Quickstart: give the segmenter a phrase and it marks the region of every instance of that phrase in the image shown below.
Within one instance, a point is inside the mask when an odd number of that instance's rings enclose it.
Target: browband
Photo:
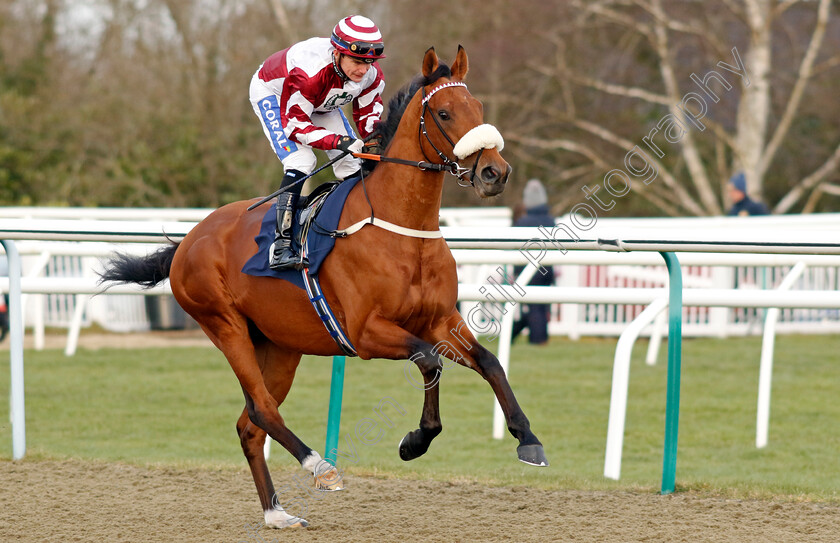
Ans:
[[[434,94],[439,91],[446,88],[458,86],[462,87],[467,88],[466,84],[462,82],[448,82],[441,85],[430,90],[428,94],[422,99],[421,105],[425,105]]]

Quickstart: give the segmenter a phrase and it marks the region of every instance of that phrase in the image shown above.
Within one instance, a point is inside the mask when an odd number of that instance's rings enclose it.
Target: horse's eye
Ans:
[[[447,111],[443,110],[439,110],[438,113],[439,118],[444,121],[449,120],[450,117]]]

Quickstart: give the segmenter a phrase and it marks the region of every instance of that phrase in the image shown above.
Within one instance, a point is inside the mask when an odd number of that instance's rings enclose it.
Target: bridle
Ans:
[[[427,161],[431,161],[430,160],[423,149],[422,140],[423,136],[444,163],[445,170],[455,176],[458,181],[458,185],[463,187],[474,186],[475,171],[479,162],[484,148],[480,149],[472,168],[465,168],[459,165],[457,161],[449,157],[439,149],[432,141],[429,135],[426,127],[425,116],[429,108],[429,101],[436,92],[446,88],[459,86],[467,88],[466,84],[459,82],[448,82],[433,88],[427,95],[426,91],[426,87],[423,87],[422,110],[421,109],[419,128],[420,149]],[[454,149],[456,145],[446,132],[438,120],[436,115],[432,114],[431,117],[440,132],[446,140]],[[464,175],[470,174],[467,185],[464,179]]]
[[[448,82],[431,89],[428,94],[423,86],[422,108],[419,123],[419,142],[425,161],[417,162],[397,158],[359,153],[353,154],[358,158],[366,158],[372,160],[413,166],[421,170],[446,171],[454,175],[462,187],[475,186],[474,182],[477,166],[484,150],[488,148],[502,149],[504,143],[497,129],[491,125],[485,124],[475,126],[462,136],[457,143],[453,142],[434,114],[432,118],[440,132],[452,148],[452,154],[459,159],[478,153],[472,168],[461,167],[456,160],[451,158],[438,148],[431,139],[426,128],[425,116],[429,108],[429,101],[434,94],[443,89],[456,86],[467,87],[463,82]],[[410,229],[376,218],[373,212],[373,206],[367,192],[366,186],[362,175],[362,188],[371,212],[370,216],[344,229],[327,233],[334,237],[345,237],[358,231],[369,223],[404,236],[428,239],[435,239],[443,237],[439,230],[431,231]],[[444,164],[431,162],[422,145],[424,136]],[[470,174],[469,179],[465,181],[464,176]]]
[[[419,123],[419,147],[426,161],[413,161],[376,154],[360,153],[353,153],[355,157],[373,161],[399,164],[412,166],[422,170],[426,170],[451,173],[458,181],[459,186],[466,187],[470,186],[475,187],[474,181],[477,167],[484,149],[495,148],[500,152],[505,145],[502,136],[494,126],[487,124],[479,125],[471,129],[461,137],[457,143],[452,141],[434,114],[432,118],[441,134],[452,147],[452,152],[457,159],[463,159],[473,154],[478,153],[472,168],[461,167],[456,160],[449,157],[434,144],[429,135],[426,127],[425,116],[429,108],[429,101],[434,94],[443,89],[458,86],[466,88],[465,84],[461,82],[448,82],[431,89],[427,95],[425,86],[423,89],[422,107]],[[431,162],[423,147],[423,136],[436,152],[443,164]],[[468,180],[463,179],[466,174],[470,175]]]
[[[429,108],[429,101],[434,94],[443,89],[457,86],[466,87],[463,82],[447,82],[431,89],[427,94],[426,87],[422,87],[423,93],[418,135],[421,152],[426,160],[418,162],[375,154],[353,153],[354,157],[380,162],[385,162],[412,166],[422,170],[452,173],[462,187],[475,186],[474,182],[477,166],[485,149],[496,148],[501,151],[504,145],[504,141],[496,128],[488,124],[483,124],[473,127],[462,136],[457,143],[452,141],[435,115],[431,116],[444,139],[452,146],[452,154],[458,159],[462,160],[473,154],[478,153],[472,168],[461,167],[455,159],[451,158],[437,147],[431,139],[426,128],[425,116]],[[364,174],[361,181],[363,191],[371,212],[370,216],[342,230],[327,232],[332,237],[345,237],[358,231],[368,223],[404,236],[428,239],[434,239],[443,237],[439,230],[431,231],[410,229],[374,217],[373,207],[366,188]],[[423,147],[423,136],[444,164],[431,162]],[[468,180],[463,179],[466,174],[470,176]]]

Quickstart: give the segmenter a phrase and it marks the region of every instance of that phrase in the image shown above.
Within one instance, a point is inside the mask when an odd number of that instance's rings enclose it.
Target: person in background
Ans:
[[[745,216],[768,215],[770,210],[762,203],[751,199],[747,194],[746,179],[743,172],[737,172],[730,180],[728,186],[730,198],[733,204],[728,213],[729,216]]]
[[[555,219],[550,213],[546,191],[542,183],[537,179],[530,179],[524,188],[522,205],[525,214],[515,213],[513,226],[518,227],[535,227],[539,226],[554,227]],[[529,335],[529,343],[541,345],[548,343],[548,327],[550,304],[527,304],[522,307],[522,317],[513,324],[512,341],[527,327]],[[549,266],[546,274],[536,273],[527,285],[548,286],[553,284],[555,279],[553,267]],[[524,268],[515,266],[513,275],[518,276]]]

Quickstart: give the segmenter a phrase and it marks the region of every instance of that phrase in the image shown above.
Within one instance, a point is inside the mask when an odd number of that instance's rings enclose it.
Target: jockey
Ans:
[[[376,60],[385,57],[382,36],[376,25],[366,17],[355,15],[343,19],[336,24],[330,38],[311,38],[275,53],[265,60],[252,78],[250,86],[250,101],[267,137],[284,168],[284,175],[280,188],[290,186],[313,171],[317,163],[313,148],[324,150],[330,160],[347,152],[360,153],[364,145],[362,139],[370,135],[383,112],[382,95],[385,83],[383,73]],[[275,241],[269,252],[269,267],[277,270],[308,267],[308,262],[302,261],[291,247],[292,221],[303,183],[299,183],[278,196]],[[349,154],[332,165],[335,176],[343,180],[361,173],[361,161]],[[356,135],[340,107],[352,102],[353,119],[361,136]],[[379,152],[378,145],[368,142],[367,152]]]

